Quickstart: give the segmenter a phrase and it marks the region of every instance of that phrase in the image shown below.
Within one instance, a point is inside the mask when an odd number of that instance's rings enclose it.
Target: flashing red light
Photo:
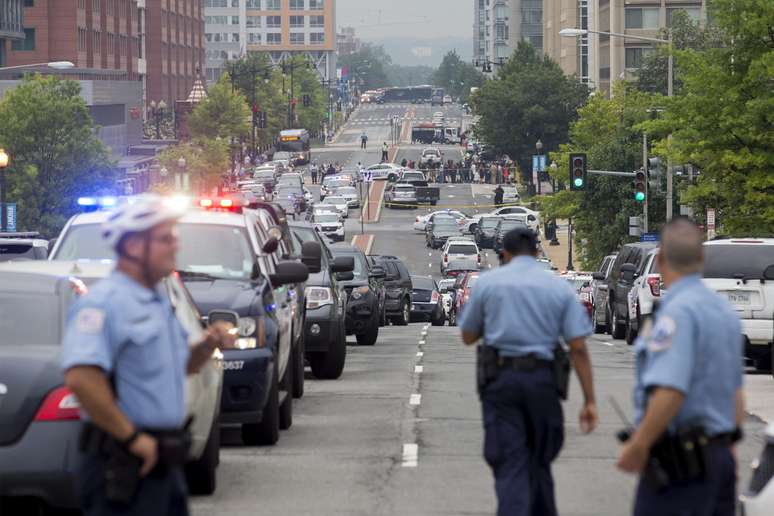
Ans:
[[[221,200],[220,201],[220,207],[225,208],[230,208],[234,206],[234,204],[233,200],[229,199],[223,199]]]
[[[66,387],[62,386],[53,390],[47,395],[35,416],[35,421],[55,421],[80,420],[80,405],[74,394]]]

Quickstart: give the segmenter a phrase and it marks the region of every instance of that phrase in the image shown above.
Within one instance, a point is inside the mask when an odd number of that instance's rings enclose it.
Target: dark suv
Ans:
[[[306,321],[304,342],[306,354],[315,377],[322,379],[338,379],[342,374],[346,357],[346,328],[345,295],[338,282],[353,278],[354,261],[352,257],[334,257],[330,250],[310,224],[295,223],[290,225],[297,246],[302,246],[308,243],[318,243],[321,247],[321,267],[318,272],[310,274],[306,284]]]
[[[628,295],[633,285],[637,273],[641,268],[648,255],[648,251],[658,246],[654,241],[644,243],[636,243],[624,244],[619,251],[608,276],[607,283],[608,300],[607,305],[607,331],[616,339],[624,338],[627,325],[628,313]]]
[[[331,247],[334,256],[352,257],[354,261],[353,279],[338,282],[347,294],[346,311],[346,335],[355,335],[359,345],[373,346],[377,341],[379,328],[386,322],[385,313],[385,292],[384,283],[385,271],[383,267],[369,263],[365,255],[360,249],[347,245],[336,245]]]
[[[384,283],[386,298],[385,303],[386,317],[396,325],[404,326],[408,324],[410,320],[410,312],[412,301],[412,294],[413,286],[410,274],[406,266],[399,258],[392,256],[373,255],[369,257],[373,265],[380,265],[386,272]]]

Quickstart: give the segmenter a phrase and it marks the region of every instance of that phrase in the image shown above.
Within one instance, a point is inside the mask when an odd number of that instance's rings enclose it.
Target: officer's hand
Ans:
[[[222,321],[217,321],[208,327],[205,333],[205,341],[214,352],[214,348],[229,349],[234,349],[237,333],[232,325]]]
[[[592,432],[596,428],[598,421],[598,415],[595,403],[588,402],[590,403],[585,403],[579,414],[579,420],[581,431],[587,434]]]
[[[616,466],[621,470],[628,473],[639,474],[644,470],[649,456],[649,452],[648,448],[642,445],[635,439],[631,439],[624,444]]]
[[[144,433],[140,433],[130,446],[129,451],[136,456],[142,459],[143,463],[140,470],[140,476],[145,477],[154,467],[158,460],[158,441],[153,437]]]

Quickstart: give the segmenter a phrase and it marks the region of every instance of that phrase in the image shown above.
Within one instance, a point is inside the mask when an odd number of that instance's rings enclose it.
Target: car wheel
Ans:
[[[275,445],[279,439],[279,391],[278,380],[275,367],[275,373],[272,382],[267,402],[262,412],[261,423],[251,423],[242,425],[242,436],[243,442],[247,445]]]
[[[478,227],[477,224],[474,223],[473,225],[472,223],[468,229],[469,233],[474,234],[476,231]]]
[[[185,474],[190,493],[197,495],[211,495],[216,490],[216,469],[219,462],[220,440],[220,428],[219,415],[216,415],[213,420],[207,442],[201,456],[198,460],[190,462],[185,466]]]
[[[620,323],[617,313],[617,309],[613,307],[613,316],[611,320],[612,331],[612,335],[614,339],[624,339],[626,332],[626,327],[625,323]]]
[[[404,300],[401,306],[400,316],[396,317],[394,321],[395,325],[400,326],[405,326],[409,323],[410,319],[410,307],[408,301]]]
[[[596,307],[592,307],[592,319],[594,327],[594,332],[598,334],[602,334],[605,333],[606,327],[606,325],[602,323],[598,322],[596,312]]]
[[[456,326],[456,311],[452,310],[449,315],[448,321],[448,325],[451,327]]]
[[[292,390],[293,386],[294,369],[290,362],[286,368],[285,375],[282,382],[282,391],[286,393],[284,399],[279,406],[279,430],[288,430],[292,425],[293,394]]]
[[[299,399],[303,397],[304,391],[304,376],[305,372],[304,361],[304,332],[302,332],[300,340],[297,344],[295,352],[292,358],[293,377],[292,386],[292,394],[294,398]]]
[[[625,340],[628,345],[632,345],[637,337],[638,332],[634,330],[632,322],[628,317],[625,326]]]
[[[330,343],[329,351],[322,353],[314,353],[310,354],[310,363],[314,376],[319,379],[326,379],[330,380],[339,378],[343,371],[346,355],[346,335],[345,337],[342,321],[340,333],[336,339]]]
[[[378,320],[375,319],[372,323],[367,329],[366,333],[356,335],[356,339],[359,346],[371,346],[375,345],[378,337],[379,329]]]
[[[431,321],[432,326],[443,326],[445,321],[443,310],[439,310],[439,314],[435,317],[432,318]]]
[[[613,318],[612,311],[608,301],[605,312],[606,321],[605,326],[605,330],[607,334],[612,335],[612,322]]]

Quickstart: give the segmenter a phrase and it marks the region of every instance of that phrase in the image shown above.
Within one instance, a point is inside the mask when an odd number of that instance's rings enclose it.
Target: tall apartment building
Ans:
[[[496,61],[509,57],[522,40],[528,41],[541,52],[543,48],[543,0],[475,0],[474,9],[475,22],[474,27],[474,57],[479,60],[486,59]]]
[[[321,78],[327,80],[336,77],[336,49],[337,41],[335,19],[335,0],[205,0],[205,10],[206,77],[209,82],[217,80],[226,69],[226,62],[243,56],[250,52],[266,52],[275,65],[294,55],[305,55],[315,66]]]
[[[707,0],[591,0],[591,15],[589,21],[592,30],[650,37],[658,37],[660,29],[671,26],[672,14],[678,10],[684,10],[694,20],[705,22]],[[619,79],[633,79],[637,70],[641,67],[643,57],[654,50],[654,46],[647,42],[626,38],[592,34],[589,37],[592,55],[598,56],[590,72],[589,80],[600,89],[609,94],[612,82]]]
[[[23,14],[24,0],[0,0],[0,68],[6,66],[5,49],[6,41],[21,41],[26,39],[23,24]]]
[[[356,35],[356,31],[354,27],[342,27],[341,31],[337,34],[337,56],[356,54],[362,47],[362,42]]]
[[[576,28],[589,29],[590,14],[593,8],[593,0],[543,0],[544,34],[543,38],[545,54],[557,62],[567,75],[575,75],[584,83],[591,84],[591,75],[594,64],[595,55],[591,52],[590,39],[589,35],[574,38],[560,37],[559,31],[566,28]]]

